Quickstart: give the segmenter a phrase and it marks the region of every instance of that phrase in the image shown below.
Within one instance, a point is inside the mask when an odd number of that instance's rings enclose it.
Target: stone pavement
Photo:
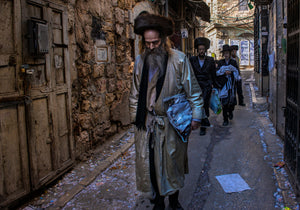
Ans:
[[[134,170],[134,152],[132,152],[133,148],[133,129],[130,129],[117,135],[97,148],[89,152],[90,156],[87,161],[83,161],[78,164],[51,187],[44,191],[41,195],[34,198],[26,204],[19,208],[20,209],[28,210],[55,209],[59,209],[66,208],[66,204],[72,200],[74,196],[81,192],[86,190],[93,182],[96,182],[95,186],[103,188],[103,190],[98,189],[98,194],[102,196],[103,200],[103,192],[105,192],[104,197],[108,197],[108,204],[111,196],[115,197],[118,192],[114,192],[110,190],[111,186],[107,186],[107,184],[111,184],[111,182],[115,182],[117,174],[109,175],[104,173],[105,171],[112,172],[120,172],[125,174],[126,170]],[[130,180],[129,184],[135,184],[134,176],[132,181]],[[98,206],[90,209],[105,209]],[[131,162],[127,162],[128,156],[131,156]],[[78,209],[88,209],[86,208],[75,208]],[[128,183],[118,183],[120,185]],[[135,200],[131,202],[135,205]],[[134,190],[135,186],[130,188]],[[131,193],[136,194],[136,191]],[[121,162],[123,162],[121,166]]]
[[[134,158],[135,158],[133,142],[133,134],[132,130],[128,130],[112,139],[112,140],[92,151],[91,157],[86,161],[76,165],[74,169],[68,173],[52,187],[47,189],[44,193],[30,201],[20,209],[30,210],[37,209],[135,209],[150,208],[151,206],[148,200],[143,199],[139,193],[135,189],[135,176],[134,172],[135,168]],[[293,209],[297,209],[298,205],[290,185],[287,174],[284,167],[273,167],[278,186],[278,189],[274,196],[280,204],[280,206],[287,206]],[[260,111],[268,117],[266,113],[267,105],[265,98],[258,96],[253,77],[247,80],[244,80],[244,84],[251,95],[250,100],[250,104],[253,109]],[[268,144],[268,138],[262,144]]]

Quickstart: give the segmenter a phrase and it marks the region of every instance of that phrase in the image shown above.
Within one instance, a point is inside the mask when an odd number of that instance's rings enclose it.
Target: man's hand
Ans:
[[[201,124],[200,122],[196,121],[192,121],[191,126],[192,130],[194,130],[198,129]]]
[[[230,75],[231,73],[231,71],[226,71],[225,73],[226,75]]]

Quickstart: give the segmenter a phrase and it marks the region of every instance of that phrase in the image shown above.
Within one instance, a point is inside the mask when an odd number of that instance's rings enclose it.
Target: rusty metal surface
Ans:
[[[288,26],[287,55],[287,82],[286,80],[287,88],[287,94],[285,116],[286,120],[285,135],[285,159],[293,179],[293,183],[299,188],[300,184],[300,148],[299,150],[300,142],[300,82],[299,71],[300,49],[300,28],[299,24],[300,0],[288,0]]]

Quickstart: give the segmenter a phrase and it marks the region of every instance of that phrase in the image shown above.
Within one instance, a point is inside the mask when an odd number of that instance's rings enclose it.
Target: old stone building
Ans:
[[[274,124],[277,132],[283,139],[285,135],[285,124],[284,107],[286,107],[286,63],[287,63],[286,59],[287,47],[286,43],[287,39],[287,6],[287,1],[281,0],[280,1],[256,2],[255,20],[256,24],[255,31],[255,45],[256,51],[255,55],[256,59],[255,70],[255,78],[261,95],[266,96],[270,105],[269,110],[270,118]]]
[[[300,172],[299,156],[300,130],[299,121],[300,123],[299,109],[300,105],[299,96],[300,89],[299,76],[300,44],[300,16],[300,0],[255,0],[256,7],[255,18],[256,25],[255,30],[256,35],[255,40],[256,49],[255,54],[256,59],[255,72],[256,83],[258,84],[260,93],[268,98],[269,110],[269,115],[276,129],[277,134],[283,138],[284,142],[284,156],[286,163],[286,168],[289,172],[297,194],[299,194],[300,184],[299,176]]]
[[[255,15],[255,79],[261,95],[268,97],[270,118],[274,124],[277,132],[283,139],[285,135],[285,119],[284,112],[286,105],[286,67],[287,59],[286,55],[287,51],[287,1],[283,0],[279,0],[277,1],[255,1],[256,6]]]
[[[105,141],[111,136],[130,127],[128,100],[134,60],[137,55],[140,38],[133,33],[133,26],[134,18],[142,11],[171,16],[176,24],[176,32],[187,26],[184,23],[188,22],[190,31],[196,30],[197,22],[193,24],[200,17],[209,22],[209,12],[207,5],[201,0],[156,1],[124,0],[23,0],[0,0],[0,7],[0,159],[0,208],[51,182],[73,166],[76,158],[96,145]],[[187,40],[179,35],[179,45],[184,47]],[[189,20],[184,16],[189,10]],[[207,8],[204,13],[199,12],[203,8]],[[196,6],[199,10],[192,10]]]
[[[272,2],[269,7],[269,29],[268,46],[269,64],[268,68],[269,72],[269,89],[268,98],[270,106],[269,107],[269,114],[278,134],[284,138],[285,134],[285,124],[284,107],[286,107],[286,101],[281,99],[286,99],[286,65],[287,61],[286,57],[287,49],[286,43],[287,39],[287,30],[286,26],[287,20],[287,0],[278,0]]]
[[[211,20],[210,24],[206,24],[205,31],[205,36],[211,40],[211,46],[207,53],[212,54],[213,52],[216,56],[216,59],[221,59],[221,54],[222,46],[225,44],[233,45],[231,44],[239,45],[238,55],[240,58],[240,62],[241,68],[250,67],[254,67],[254,52],[253,31],[254,8],[251,2],[248,6],[248,0],[236,0],[232,1],[226,0],[206,0],[206,2],[210,8],[211,16]]]

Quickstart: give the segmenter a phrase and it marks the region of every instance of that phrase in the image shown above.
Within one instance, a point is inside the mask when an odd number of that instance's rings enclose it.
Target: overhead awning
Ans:
[[[254,0],[255,4],[258,5],[268,5],[272,3],[274,1],[272,0]]]
[[[239,33],[235,36],[239,37],[243,37],[252,36],[255,34],[252,32],[242,32],[240,33]]]
[[[201,20],[208,22],[210,22],[210,9],[208,5],[202,0],[187,0],[189,7],[190,5],[190,10],[194,12],[195,14],[195,16],[197,16],[201,18]]]

